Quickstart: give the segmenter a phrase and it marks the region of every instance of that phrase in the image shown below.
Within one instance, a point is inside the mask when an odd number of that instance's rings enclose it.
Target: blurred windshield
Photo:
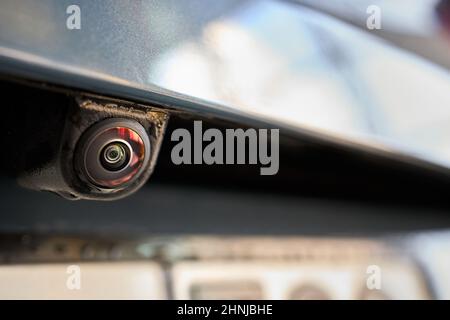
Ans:
[[[250,112],[272,117],[294,125],[322,130],[337,135],[403,149],[416,155],[450,165],[450,89],[449,71],[432,64],[418,56],[400,49],[368,32],[311,10],[290,4],[271,1],[253,1],[226,16],[206,24],[201,37],[181,44],[167,53],[150,72],[150,82],[175,91],[229,105],[237,106]],[[416,10],[407,13],[414,16]]]

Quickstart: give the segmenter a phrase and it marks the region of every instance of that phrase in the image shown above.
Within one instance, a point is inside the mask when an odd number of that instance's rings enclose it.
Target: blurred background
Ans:
[[[3,0],[0,5],[0,58],[12,60],[123,85],[189,102],[184,108],[191,116],[190,120],[173,118],[168,132],[211,110],[217,113],[243,114],[294,130],[419,161],[425,168],[411,168],[369,157],[349,155],[308,141],[283,140],[279,179],[261,181],[246,168],[231,168],[219,173],[209,168],[177,168],[168,164],[168,147],[163,150],[155,173],[148,185],[131,197],[115,202],[70,202],[51,195],[20,189],[4,167],[0,183],[0,298],[135,299],[450,299],[450,207],[449,202],[450,128],[450,0],[344,0],[328,1],[224,0],[115,1]],[[78,2],[82,13],[82,28],[75,32],[65,29],[66,6]],[[70,87],[92,90],[74,77],[45,79]],[[72,264],[81,270],[81,288],[74,289],[67,285]],[[369,289],[370,266],[379,266],[382,287]],[[379,19],[380,29],[367,28],[367,19]],[[40,94],[26,92],[38,104]]]

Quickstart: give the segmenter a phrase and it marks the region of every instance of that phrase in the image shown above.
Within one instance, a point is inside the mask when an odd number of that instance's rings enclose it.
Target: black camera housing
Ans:
[[[86,94],[76,94],[68,92],[48,92],[30,87],[25,99],[18,98],[18,102],[23,110],[20,121],[29,124],[11,135],[6,144],[11,144],[14,150],[20,149],[21,153],[13,154],[8,161],[9,168],[14,167],[19,184],[24,187],[36,190],[53,192],[67,199],[112,200],[123,198],[138,190],[147,180],[152,173],[154,169],[169,117],[168,112],[155,107]],[[129,124],[142,129],[139,133],[145,143],[146,158],[133,178],[126,182],[112,187],[99,185],[87,178],[82,164],[79,160],[83,151],[82,145],[84,140],[88,139],[92,128],[108,122],[113,128],[116,124]]]

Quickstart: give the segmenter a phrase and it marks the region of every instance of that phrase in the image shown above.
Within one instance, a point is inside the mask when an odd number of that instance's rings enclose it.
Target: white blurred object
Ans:
[[[415,252],[416,258],[420,261],[421,265],[427,272],[433,288],[436,292],[436,299],[450,300],[450,232],[436,232],[434,233],[425,233],[415,237],[411,240],[410,244]]]
[[[188,262],[177,264],[174,268],[174,293],[176,299],[189,299],[201,297],[208,299],[226,298],[231,299],[242,296],[243,285],[259,284],[262,292],[258,292],[254,287],[248,294],[248,299],[295,299],[304,290],[308,289],[307,295],[314,290],[319,299],[364,299],[371,296],[378,296],[387,299],[428,299],[429,297],[425,284],[420,273],[410,264],[399,261],[369,261],[358,263],[346,263],[316,262],[292,263],[262,262]],[[381,269],[382,285],[380,290],[369,290],[366,285],[367,277],[367,267],[376,262]],[[215,287],[215,291],[211,292],[211,287]],[[196,291],[193,297],[193,287]],[[201,296],[202,288],[205,292]],[[220,287],[225,292],[221,293]],[[233,293],[233,283],[235,288]]]
[[[163,299],[167,298],[162,270],[157,264],[149,262],[113,262],[93,263],[41,264],[9,265],[0,265],[0,299]],[[80,289],[68,288],[67,282],[72,273],[68,273],[67,268],[72,265],[79,266],[81,272]]]

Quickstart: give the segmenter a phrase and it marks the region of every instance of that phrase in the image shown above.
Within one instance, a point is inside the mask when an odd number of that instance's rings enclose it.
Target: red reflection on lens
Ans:
[[[143,141],[139,134],[133,130],[129,128],[125,127],[117,127],[111,130],[116,130],[118,138],[122,139],[126,141],[130,144],[132,151],[130,157],[131,157],[129,167],[131,170],[125,176],[118,178],[106,181],[101,181],[102,184],[107,185],[111,187],[116,187],[121,185],[127,182],[133,178],[138,172],[141,167],[145,157],[145,146]]]

